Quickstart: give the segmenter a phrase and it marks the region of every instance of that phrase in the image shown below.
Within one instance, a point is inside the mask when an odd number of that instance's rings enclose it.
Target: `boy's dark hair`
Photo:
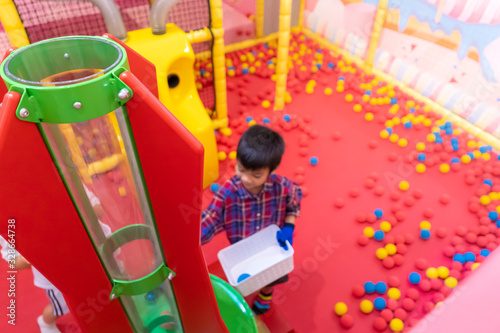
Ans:
[[[280,164],[285,148],[284,140],[280,134],[266,127],[259,125],[254,125],[245,131],[239,141],[237,149],[237,158],[244,168],[252,170],[269,167],[270,172],[274,171]]]

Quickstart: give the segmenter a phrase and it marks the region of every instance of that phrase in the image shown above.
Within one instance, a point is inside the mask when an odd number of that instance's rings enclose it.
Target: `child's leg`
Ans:
[[[39,325],[41,333],[60,333],[60,332],[56,325],[56,321],[59,316],[58,316],[54,314],[54,310],[51,304],[48,304],[44,309],[42,315],[38,317],[37,321]]]
[[[254,305],[253,303],[252,309],[255,313],[259,315],[264,313],[268,311],[270,307],[273,288],[272,286],[268,286],[263,288],[262,288],[255,300]]]

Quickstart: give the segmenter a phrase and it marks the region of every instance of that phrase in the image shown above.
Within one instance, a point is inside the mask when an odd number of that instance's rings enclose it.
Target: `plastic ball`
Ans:
[[[311,157],[310,160],[310,164],[314,166],[316,166],[318,163],[319,162],[317,157]]]
[[[465,257],[465,261],[468,262],[474,262],[476,259],[476,257],[474,253],[470,252],[466,252],[464,255]]]
[[[428,240],[430,238],[431,234],[430,230],[426,229],[422,229],[420,232],[420,237],[425,240]]]
[[[270,107],[270,101],[266,100],[262,101],[262,107],[267,109],[268,108]]]
[[[420,142],[416,144],[416,149],[419,151],[424,151],[425,149],[425,143]]]
[[[385,259],[388,255],[388,253],[386,249],[384,248],[380,248],[376,250],[376,257],[381,260]]]
[[[374,283],[370,281],[369,281],[364,284],[364,289],[367,294],[371,294],[375,292],[376,288]]]
[[[360,298],[364,296],[365,294],[365,289],[364,287],[360,285],[357,285],[353,287],[352,292],[353,296]]]
[[[328,87],[324,90],[325,95],[327,95],[327,96],[332,94],[333,91],[332,88]]]
[[[386,319],[382,318],[384,317],[379,317],[377,318],[376,318],[373,324],[373,327],[375,330],[380,332],[385,331],[388,325]]]
[[[335,313],[339,316],[341,316],[347,313],[348,309],[347,305],[343,302],[339,302],[335,304],[335,308],[334,309]]]
[[[416,169],[417,173],[424,173],[426,170],[426,166],[424,164],[420,163],[416,165]]]
[[[348,102],[354,101],[353,100],[353,96],[352,94],[348,94],[345,96],[345,100]]]
[[[365,228],[364,228],[363,232],[366,237],[371,238],[373,237],[375,232],[373,228],[371,227],[367,227]]]
[[[359,104],[355,104],[353,108],[353,109],[355,112],[359,112],[362,111],[362,106]]]
[[[447,164],[441,164],[439,168],[441,173],[448,173],[450,170],[450,166]]]
[[[429,267],[426,271],[426,276],[431,279],[439,277],[438,276],[438,271],[437,269],[433,267]]]
[[[455,288],[458,283],[457,279],[454,277],[448,277],[449,278],[446,278],[444,283],[446,283],[444,284],[450,288]]]
[[[402,320],[398,318],[395,318],[391,320],[389,325],[392,331],[393,330],[395,332],[399,332],[403,330],[404,326],[403,322]]]
[[[354,323],[354,321],[353,317],[349,314],[344,314],[340,319],[340,323],[344,328],[348,329],[352,327]]]
[[[383,282],[379,281],[381,282],[377,282],[375,286],[375,289],[377,293],[382,294],[386,292],[387,290],[387,285]]]
[[[480,251],[480,255],[484,257],[487,257],[491,252],[487,249],[483,249]]]
[[[264,124],[269,124],[271,122],[269,118],[264,118],[263,121]]]
[[[389,232],[391,230],[392,226],[388,221],[384,221],[380,223],[380,229],[384,232]]]
[[[236,159],[237,153],[236,151],[231,151],[228,156],[229,156],[229,158],[233,160]]]
[[[390,134],[387,130],[382,130],[380,133],[380,137],[384,139],[388,138]]]
[[[375,118],[374,117],[373,113],[366,113],[365,116],[365,120],[367,121],[371,121]]]
[[[388,297],[392,299],[398,300],[401,297],[401,293],[399,289],[395,288],[390,288],[388,291]]]
[[[377,218],[381,218],[383,216],[383,212],[382,209],[376,209],[375,208],[374,213]]]
[[[402,138],[398,140],[398,145],[401,147],[406,147],[408,143],[407,139],[403,138]]]
[[[210,190],[214,193],[219,189],[220,185],[216,183],[214,183],[210,185]]]
[[[256,121],[254,120],[252,120],[248,122],[248,126],[252,126],[256,124]]]
[[[376,297],[373,303],[375,309],[380,310],[382,310],[386,308],[386,303],[385,299],[381,297]]]
[[[471,267],[471,269],[472,271],[476,269],[480,266],[481,263],[477,262],[475,263],[473,263]]]
[[[218,152],[218,158],[221,162],[222,161],[226,160],[227,156],[227,154],[226,153],[221,151],[222,152]]]
[[[397,250],[397,249],[396,245],[395,245],[391,243],[390,243],[385,246],[385,248],[386,250],[389,255],[393,255],[396,254]]]
[[[409,279],[410,283],[414,284],[418,284],[421,280],[421,278],[420,274],[416,272],[413,272],[409,274]]]
[[[378,241],[382,241],[384,239],[385,235],[383,231],[379,230],[375,231],[374,235],[374,239]]]
[[[360,304],[360,308],[363,313],[368,314],[372,312],[373,310],[373,303],[371,301],[367,300],[363,300]]]
[[[220,132],[225,136],[230,136],[232,134],[232,130],[229,128],[228,127],[220,129]]]
[[[283,116],[283,118],[286,122],[290,122],[291,118],[290,115],[286,114]]]
[[[405,191],[407,191],[409,188],[409,183],[406,181],[401,181],[399,184],[399,186],[400,190]]]
[[[423,220],[420,224],[420,229],[426,229],[430,230],[431,229],[431,225],[430,222],[424,220],[424,222]]]
[[[462,263],[462,264],[466,262],[465,256],[462,254],[458,253],[454,255],[453,258],[454,261]]]
[[[399,136],[396,134],[394,133],[389,136],[389,140],[394,143],[395,141],[396,143],[399,139]]]
[[[444,266],[439,266],[437,270],[438,274],[438,277],[442,279],[446,279],[449,275],[449,270],[448,268]]]

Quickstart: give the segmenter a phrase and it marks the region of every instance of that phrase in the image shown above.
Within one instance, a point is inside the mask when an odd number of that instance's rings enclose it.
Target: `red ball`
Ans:
[[[426,313],[428,313],[432,311],[435,307],[435,304],[432,302],[429,301],[424,304],[424,309]]]
[[[395,310],[398,308],[398,301],[394,299],[390,298],[387,301],[387,308],[394,311]]]
[[[375,319],[374,324],[373,326],[375,330],[381,332],[385,330],[386,330],[387,326],[388,326],[387,322],[384,318],[380,317],[379,317]]]
[[[377,219],[376,215],[373,213],[371,213],[367,215],[366,222],[370,223],[374,223]]]
[[[395,260],[390,255],[382,260],[383,265],[386,269],[390,269],[394,267],[395,265]]]
[[[407,246],[403,243],[398,243],[397,246],[397,253],[402,255],[406,254],[408,250]]]
[[[407,296],[415,301],[416,301],[420,298],[420,294],[418,290],[414,288],[409,288],[407,292]]]
[[[401,222],[405,220],[406,219],[406,215],[403,211],[399,211],[395,213],[395,216],[399,223],[400,222]]]
[[[405,321],[408,315],[406,311],[402,308],[399,308],[395,310],[394,313],[395,318],[398,318],[402,320],[403,321]]]
[[[438,290],[443,286],[443,280],[442,280],[438,278],[432,278],[431,280],[430,278],[431,287],[432,289],[437,291]]]
[[[404,244],[405,240],[405,237],[402,235],[396,235],[395,237],[395,241],[397,245]]]
[[[404,204],[408,207],[412,207],[415,203],[415,199],[411,197],[406,197],[404,200]]]
[[[354,323],[354,321],[353,317],[349,314],[344,314],[340,319],[340,323],[344,328],[348,329],[352,327]]]
[[[398,288],[401,284],[400,278],[397,276],[395,275],[393,275],[388,278],[388,285],[393,288]]]
[[[383,320],[386,320],[386,322],[390,322],[394,317],[394,316],[393,312],[389,309],[385,309],[381,311],[381,317],[385,319]]]
[[[477,238],[477,235],[471,232],[470,232],[466,234],[465,239],[468,243],[472,244],[476,242]]]
[[[455,229],[455,233],[459,236],[463,236],[462,237],[466,235],[467,233],[467,228],[464,226],[459,226]]]
[[[484,236],[478,236],[477,239],[476,243],[479,247],[484,248],[488,243],[488,241],[486,237]]]
[[[369,242],[369,238],[363,234],[358,237],[358,244],[361,246],[366,246]]]
[[[412,194],[415,199],[421,199],[423,196],[423,190],[419,189],[415,189]]]
[[[433,217],[434,215],[434,211],[430,208],[426,208],[425,210],[424,208],[423,215],[424,217],[429,219]]]
[[[440,289],[440,293],[441,293],[446,297],[447,297],[451,294],[452,290],[451,288],[445,285],[443,285]]]
[[[398,158],[398,154],[395,152],[391,152],[388,156],[389,161],[392,161],[393,162],[397,160]],[[385,119],[384,120],[385,122]]]
[[[423,258],[420,258],[416,260],[415,265],[418,269],[422,270],[426,270],[429,266],[427,260]]]
[[[383,195],[385,191],[383,186],[376,186],[374,190],[374,194],[378,196],[382,196]]]
[[[400,254],[395,254],[393,257],[395,265],[398,266],[399,266],[403,265],[404,261],[404,257]]]
[[[431,289],[431,282],[428,280],[422,280],[419,282],[419,286],[421,290],[425,292],[429,292]]]
[[[454,246],[463,244],[464,242],[463,238],[459,236],[453,236],[450,242],[452,246],[453,245]]]
[[[436,302],[436,303],[444,301],[445,297],[442,293],[436,293],[433,297],[434,302]]]
[[[456,254],[455,249],[453,246],[446,246],[443,251],[445,256],[449,258],[451,258]]]
[[[357,213],[355,218],[357,222],[360,222],[361,223],[366,221],[367,217],[368,216],[364,213],[361,212]]]
[[[358,197],[360,193],[360,190],[357,188],[356,187],[352,188],[349,192],[349,195],[354,198]]]
[[[443,227],[439,227],[436,231],[436,233],[437,237],[442,239],[446,237],[448,233],[447,229]]]
[[[352,293],[354,297],[360,298],[364,296],[365,294],[365,290],[363,286],[361,285],[355,285],[352,290]]]
[[[383,241],[383,242],[385,245],[389,244],[393,244],[395,243],[395,239],[394,236],[390,235],[386,235]]]
[[[412,312],[415,308],[415,301],[413,299],[409,298],[405,298],[402,302],[402,307],[408,312]]]
[[[415,236],[414,235],[410,233],[406,233],[404,237],[405,237],[405,242],[407,245],[411,245],[414,241],[415,240]]]
[[[369,189],[372,189],[375,185],[375,181],[373,179],[369,178],[365,180],[365,187]]]

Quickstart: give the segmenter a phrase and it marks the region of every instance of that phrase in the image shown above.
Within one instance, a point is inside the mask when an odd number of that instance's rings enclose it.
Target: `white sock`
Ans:
[[[39,316],[37,319],[37,322],[40,328],[40,332],[43,333],[61,333],[61,332],[53,322],[53,324],[49,324],[45,322],[44,323],[43,316]]]

